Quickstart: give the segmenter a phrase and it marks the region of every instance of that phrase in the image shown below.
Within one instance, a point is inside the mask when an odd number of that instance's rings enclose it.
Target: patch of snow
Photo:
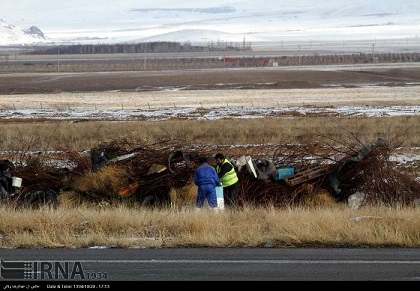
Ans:
[[[408,153],[404,154],[395,154],[389,157],[390,161],[396,162],[396,163],[400,165],[404,165],[415,162],[420,161],[420,155],[418,154],[413,154]]]
[[[325,107],[303,107],[225,107],[203,108],[179,108],[141,109],[96,110],[76,109],[70,108],[66,110],[42,109],[8,109],[0,111],[0,118],[11,119],[41,119],[46,118],[56,120],[141,120],[145,119],[152,120],[185,119],[214,120],[227,118],[244,119],[250,119],[270,117],[287,118],[293,118],[288,112],[297,112],[303,116],[314,115],[336,116],[340,117],[353,116],[378,117],[405,116],[415,116],[420,115],[420,106],[347,106]]]

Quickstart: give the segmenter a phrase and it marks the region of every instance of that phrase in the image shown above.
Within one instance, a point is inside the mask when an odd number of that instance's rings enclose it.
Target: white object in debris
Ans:
[[[257,174],[255,170],[254,166],[252,162],[252,160],[250,156],[246,156],[247,165],[246,163],[246,165],[248,170],[252,175],[253,173],[254,178],[257,178]]]
[[[221,186],[216,186],[216,191],[217,201],[218,207],[216,207],[220,210],[224,210],[225,209],[224,204],[223,187]]]
[[[247,164],[246,156],[244,155],[242,156],[237,160],[235,166],[236,164],[236,166],[239,170],[244,166]]]
[[[22,183],[22,178],[18,177],[12,177],[12,186],[15,187],[19,187],[17,188],[21,187]]]
[[[361,192],[356,192],[348,197],[348,204],[350,208],[354,210],[357,209],[358,209],[364,205],[365,205],[367,196],[365,193]]]
[[[135,157],[135,153],[131,153],[129,154],[118,156],[108,161],[112,163],[125,160],[133,157],[134,155]]]

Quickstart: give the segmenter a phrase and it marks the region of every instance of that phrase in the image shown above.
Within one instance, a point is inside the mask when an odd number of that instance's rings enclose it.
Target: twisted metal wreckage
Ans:
[[[101,145],[91,150],[89,159],[76,154],[69,155],[76,167],[71,168],[37,167],[29,165],[18,167],[6,159],[0,162],[0,201],[14,201],[20,206],[31,206],[47,204],[57,205],[59,193],[69,190],[76,192],[80,197],[98,202],[104,199],[117,199],[139,203],[143,206],[165,206],[171,202],[170,191],[191,184],[197,160],[201,156],[208,156],[210,164],[215,149],[204,149],[200,151],[175,150],[171,148],[161,149],[139,147],[124,149],[115,143]],[[241,189],[237,204],[242,205],[264,205],[281,206],[301,204],[309,199],[321,194],[326,194],[336,202],[346,202],[353,193],[363,193],[366,202],[409,205],[419,198],[420,182],[407,172],[396,168],[389,160],[391,149],[387,140],[379,139],[375,143],[362,146],[359,150],[345,153],[341,152],[341,158],[336,161],[325,155],[318,159],[308,161],[301,155],[299,159],[296,148],[287,157],[274,153],[272,158],[260,157],[254,158],[249,155],[241,155],[236,159],[230,157],[236,167],[241,184]],[[94,173],[99,173],[111,165],[121,168],[127,177],[121,183],[126,186],[117,189],[106,188],[107,195],[102,195],[105,190],[75,189],[74,182],[77,177]],[[26,186],[22,187],[16,183],[17,177],[23,178]],[[282,153],[287,151],[282,147]]]

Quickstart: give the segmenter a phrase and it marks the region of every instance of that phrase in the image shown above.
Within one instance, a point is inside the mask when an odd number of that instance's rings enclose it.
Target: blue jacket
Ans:
[[[221,185],[221,183],[216,171],[212,166],[207,163],[202,163],[196,170],[194,174],[194,182],[197,186],[206,185],[210,185],[217,186]]]

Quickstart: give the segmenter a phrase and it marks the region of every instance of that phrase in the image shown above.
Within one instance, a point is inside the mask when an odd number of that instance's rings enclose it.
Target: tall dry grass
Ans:
[[[409,116],[405,117],[369,118],[356,117],[352,118],[311,117],[249,119],[244,120],[238,119],[205,121],[195,120],[173,120],[156,122],[148,121],[123,121],[119,122],[103,121],[81,122],[74,123],[66,121],[56,122],[3,122],[2,125],[0,150],[6,151],[39,150],[53,150],[62,149],[79,151],[89,149],[103,142],[109,142],[118,138],[125,138],[129,137],[144,141],[148,144],[154,143],[164,140],[178,140],[185,145],[211,144],[216,145],[245,144],[290,143],[298,143],[308,140],[312,140],[317,136],[327,136],[333,140],[345,142],[355,136],[368,144],[380,137],[394,140],[404,146],[420,146],[420,116]]]
[[[169,195],[171,203],[171,208],[178,210],[186,209],[190,209],[194,207],[196,200],[198,188],[194,183],[192,178],[190,178],[190,181],[183,187],[176,188],[172,188],[169,193]]]
[[[326,207],[305,207],[280,209],[272,208],[255,208],[231,209],[217,212],[203,210],[199,211],[168,209],[156,210],[121,206],[113,207],[84,205],[77,207],[42,208],[38,210],[28,210],[17,211],[4,205],[0,207],[2,215],[0,222],[0,247],[32,248],[37,247],[77,247],[110,246],[123,248],[130,247],[286,247],[401,247],[420,248],[420,208],[365,207],[356,211],[343,206]]]
[[[405,247],[420,247],[420,208],[408,208],[364,207],[358,210],[352,210],[345,206],[330,202],[326,195],[323,200],[307,200],[304,207],[283,209],[269,208],[250,208],[232,209],[216,213],[208,211],[190,211],[195,199],[196,189],[193,185],[180,189],[173,189],[170,194],[173,205],[167,209],[151,209],[132,207],[116,203],[111,207],[107,204],[86,203],[71,193],[60,193],[61,205],[57,208],[28,209],[17,211],[6,205],[1,205],[2,218],[0,222],[0,247],[84,247],[100,245],[123,247],[174,247],[179,246],[242,247],[258,246],[269,247],[299,246],[366,247],[388,246]],[[382,136],[406,147],[420,146],[420,116],[406,117],[372,118],[333,118],[321,117],[281,119],[271,118],[262,119],[201,121],[195,120],[175,120],[156,122],[142,121],[120,122],[6,122],[2,123],[0,150],[5,151],[1,158],[7,158],[22,151],[66,150],[79,151],[90,149],[104,142],[109,142],[119,138],[131,138],[151,144],[167,140],[177,140],[184,145],[199,145],[203,144],[224,145],[283,143],[300,143],[318,137],[328,137],[329,142],[346,143],[355,138],[367,144]],[[117,184],[123,181],[124,174],[110,167],[108,172],[100,173],[100,177],[88,177],[75,187],[80,191],[106,187],[111,197],[123,185]],[[116,183],[109,184],[111,177],[120,177]],[[98,183],[94,188],[91,183]]]

